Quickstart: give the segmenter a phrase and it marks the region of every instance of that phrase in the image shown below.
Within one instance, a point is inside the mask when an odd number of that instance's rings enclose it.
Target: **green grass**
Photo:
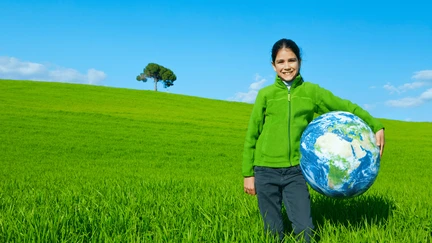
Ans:
[[[271,238],[264,233],[256,199],[243,193],[243,180],[241,176],[241,164],[244,139],[252,106],[247,104],[214,100],[163,93],[72,84],[0,80],[0,242],[272,242]],[[430,242],[432,237],[432,191],[430,187],[432,171],[432,123],[419,123],[384,120],[387,143],[378,178],[372,187],[362,196],[346,200],[331,199],[312,192],[312,211],[317,232],[315,239],[320,242]]]

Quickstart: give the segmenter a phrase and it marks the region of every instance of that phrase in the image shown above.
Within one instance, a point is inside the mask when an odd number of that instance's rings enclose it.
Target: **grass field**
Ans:
[[[245,133],[252,105],[155,92],[72,84],[0,80],[0,242],[273,242],[264,232],[255,197],[244,194],[241,173],[241,159]],[[431,242],[432,236],[432,124],[384,120],[387,143],[378,178],[372,187],[362,196],[346,200],[331,199],[312,192],[312,206],[316,235],[315,240],[321,242]]]

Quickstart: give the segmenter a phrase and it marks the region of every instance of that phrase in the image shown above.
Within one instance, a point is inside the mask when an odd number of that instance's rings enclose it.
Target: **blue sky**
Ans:
[[[94,1],[90,0],[68,1],[37,1],[1,0],[0,5],[0,78],[57,81],[146,90],[153,90],[153,82],[139,83],[135,78],[149,62],[155,62],[173,70],[178,78],[173,87],[166,89],[159,83],[159,91],[216,99],[253,102],[257,92],[260,88],[273,83],[275,75],[270,63],[270,51],[273,44],[281,38],[294,39],[303,51],[302,74],[305,80],[318,84],[343,98],[349,99],[379,118],[413,121],[432,121],[432,1],[219,1]]]

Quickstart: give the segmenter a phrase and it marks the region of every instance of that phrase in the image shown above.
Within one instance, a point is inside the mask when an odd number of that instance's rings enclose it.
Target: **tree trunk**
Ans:
[[[154,91],[157,91],[157,86],[158,80],[156,79],[154,79]]]

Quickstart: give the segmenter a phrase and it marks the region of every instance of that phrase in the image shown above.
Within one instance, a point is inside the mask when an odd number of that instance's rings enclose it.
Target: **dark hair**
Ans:
[[[300,50],[296,43],[293,40],[284,38],[279,40],[273,45],[272,52],[272,63],[274,63],[278,52],[282,49],[285,48],[289,49],[294,52],[298,59],[300,63],[301,61],[301,59]]]

